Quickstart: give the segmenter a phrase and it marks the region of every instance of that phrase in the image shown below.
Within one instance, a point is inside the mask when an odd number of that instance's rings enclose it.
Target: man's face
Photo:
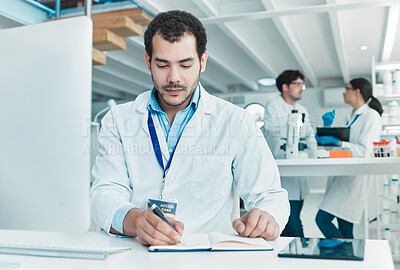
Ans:
[[[284,91],[286,96],[291,100],[293,101],[297,101],[301,99],[302,98],[302,94],[305,88],[304,82],[302,79],[298,78],[287,85],[288,84],[284,84],[282,87],[283,92]]]
[[[145,51],[145,56],[148,68],[151,73],[153,82],[159,97],[160,106],[168,108],[168,106],[181,109],[186,108],[190,102],[192,95],[196,88],[199,80],[200,73],[205,70],[207,55],[206,51],[202,56],[200,61],[196,49],[196,41],[194,36],[190,34],[186,34],[178,41],[172,43],[166,40],[161,35],[157,34],[152,39],[153,52],[151,60]]]

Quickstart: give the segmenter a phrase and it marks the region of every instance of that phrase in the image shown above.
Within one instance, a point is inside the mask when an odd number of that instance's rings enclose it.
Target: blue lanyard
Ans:
[[[154,123],[152,119],[150,111],[148,113],[148,126],[152,143],[158,163],[163,170],[163,180],[165,177],[166,173],[168,170],[171,164],[177,146],[176,146],[171,154],[169,159],[165,168],[164,168],[162,156],[161,152],[161,148],[159,142],[155,128]],[[164,186],[164,179],[163,181],[163,188]],[[178,141],[179,143],[179,138]]]
[[[348,122],[347,122],[346,126],[348,127],[352,127],[350,126],[357,120],[360,115],[361,114],[357,114],[353,121],[350,123],[351,124],[347,126]]]

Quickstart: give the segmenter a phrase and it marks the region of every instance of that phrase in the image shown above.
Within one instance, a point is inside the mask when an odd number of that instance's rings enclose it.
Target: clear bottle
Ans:
[[[391,176],[390,187],[390,194],[398,195],[399,191],[398,175],[397,177],[397,175],[393,175]]]
[[[397,101],[393,100],[390,103],[389,101],[388,108],[389,120],[389,124],[397,124],[398,120],[399,120],[400,108],[399,104]]]
[[[386,240],[390,241],[391,239],[391,232],[389,227],[385,227],[383,234],[383,239]]]
[[[393,224],[397,224],[398,222],[398,214],[397,210],[392,210],[390,216],[390,223]]]
[[[393,251],[392,238],[391,240],[392,236],[391,238],[391,232],[389,227],[386,227],[383,232],[383,238],[381,239],[385,240],[388,240],[389,244],[391,250]]]
[[[383,194],[389,194],[390,192],[389,193],[390,189],[389,184],[388,182],[384,182],[383,187]]]
[[[390,212],[391,212],[389,208],[383,208],[382,211],[381,220],[382,224],[390,224]]]
[[[388,208],[391,208],[391,202],[390,204],[389,200],[383,198],[381,201],[381,205],[382,209],[386,208],[390,209]]]
[[[385,95],[389,95],[393,93],[393,80],[392,73],[389,71],[383,71],[382,76],[383,83],[384,87],[384,93]]]
[[[390,157],[396,157],[397,155],[397,142],[396,138],[392,137],[394,138],[390,138],[389,141]]]
[[[393,73],[393,94],[400,94],[400,70],[398,69],[396,69]]]

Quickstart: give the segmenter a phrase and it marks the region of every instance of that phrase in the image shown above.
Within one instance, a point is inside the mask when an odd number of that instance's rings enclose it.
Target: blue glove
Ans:
[[[320,136],[315,135],[315,137],[317,141],[320,145],[325,145],[332,144],[338,146],[340,141],[338,138],[331,136],[324,136],[318,137]]]
[[[322,117],[323,123],[324,126],[329,127],[331,126],[335,117],[335,113],[336,111],[334,108],[334,110],[330,112],[326,112]]]

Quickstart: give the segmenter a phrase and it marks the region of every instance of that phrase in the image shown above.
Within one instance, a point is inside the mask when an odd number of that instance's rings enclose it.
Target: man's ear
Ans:
[[[208,52],[206,50],[201,57],[200,59],[200,63],[201,67],[200,72],[202,73],[204,72],[206,68],[206,64],[208,56]]]
[[[147,67],[149,72],[151,72],[151,59],[149,55],[148,55],[146,51],[145,50],[144,55],[146,61]]]
[[[287,84],[282,84],[282,92],[287,92],[289,87],[288,86]]]

